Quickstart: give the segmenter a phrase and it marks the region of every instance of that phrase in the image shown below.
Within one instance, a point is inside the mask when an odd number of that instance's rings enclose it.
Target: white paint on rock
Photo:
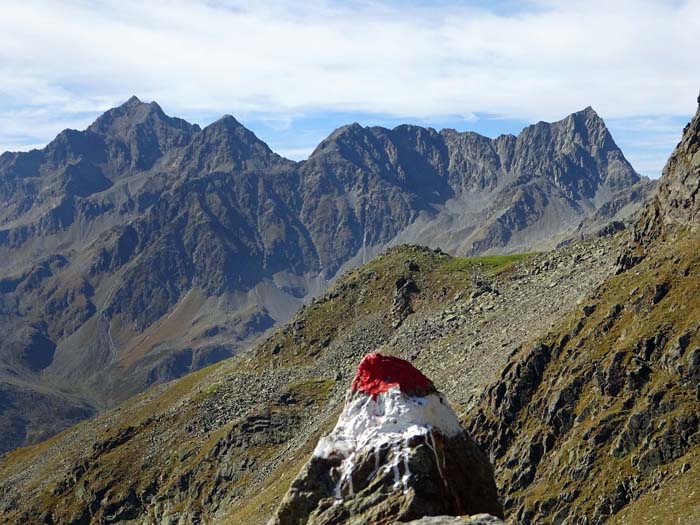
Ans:
[[[455,413],[440,394],[434,393],[421,397],[405,395],[397,386],[374,398],[370,395],[354,395],[346,404],[333,431],[320,440],[314,452],[315,456],[323,458],[338,456],[342,458],[339,480],[335,489],[335,498],[341,500],[344,489],[350,496],[354,495],[352,477],[356,457],[363,452],[373,452],[375,456],[375,469],[369,477],[368,482],[382,469],[387,472],[393,470],[394,476],[394,488],[407,490],[410,477],[409,460],[412,451],[408,444],[413,437],[422,436],[426,444],[435,452],[439,470],[443,466],[435,450],[433,432],[437,431],[446,437],[454,437],[463,432]],[[379,451],[386,447],[390,448],[385,465],[379,466]],[[403,463],[404,473],[400,474],[399,466]]]

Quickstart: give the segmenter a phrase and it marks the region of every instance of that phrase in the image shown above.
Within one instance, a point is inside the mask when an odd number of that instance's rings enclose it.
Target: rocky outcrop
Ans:
[[[411,296],[419,291],[414,281],[410,278],[400,277],[396,283],[396,289],[394,296],[391,313],[392,319],[392,327],[397,328],[400,326],[407,316],[413,312],[411,305]]]
[[[662,240],[679,228],[697,229],[700,222],[700,200],[697,195],[700,190],[700,95],[698,101],[699,107],[694,117],[684,128],[682,137],[665,166],[658,187],[653,197],[645,207],[640,218],[635,225],[633,239],[619,258],[620,272],[628,269],[641,261],[657,240]]]
[[[425,516],[472,514],[481,511],[502,515],[493,477],[493,472],[488,460],[461,428],[456,416],[441,394],[437,392],[431,381],[405,360],[369,353],[360,363],[343,411],[333,431],[321,439],[311,458],[293,483],[270,524],[275,525],[378,525],[393,520],[404,522]]]
[[[663,172],[658,189],[654,197],[647,207],[644,216],[637,226],[635,236],[638,241],[645,242],[660,229],[674,225],[689,225],[695,227],[700,223],[700,200],[697,195],[700,190],[700,107],[699,107],[694,117],[684,128],[681,140],[668,160]],[[700,96],[697,101],[700,106]]]

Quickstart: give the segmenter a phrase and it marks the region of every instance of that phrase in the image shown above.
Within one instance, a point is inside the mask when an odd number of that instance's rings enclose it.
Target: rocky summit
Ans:
[[[439,247],[456,255],[523,252],[551,248],[560,243],[615,231],[632,217],[654,185],[634,172],[594,109],[587,108],[558,122],[530,125],[519,134],[490,139],[477,134],[404,125],[392,129],[349,125],[332,132],[303,163],[281,158],[232,116],[225,116],[204,128],[167,115],[155,102],[145,103],[135,97],[105,113],[84,131],[65,130],[43,149],[0,155],[0,337],[0,451],[40,441],[74,423],[116,405],[152,385],[171,380],[250,348],[263,333],[286,322],[303,303],[320,294],[343,272],[366,262],[388,247],[407,242]],[[396,300],[396,323],[411,310],[409,282]]]
[[[487,458],[462,429],[455,413],[430,380],[407,361],[394,357],[373,353],[364,357],[358,368],[342,412],[333,430],[319,441],[309,461],[291,485],[270,525],[378,525],[396,521],[406,522],[426,516],[450,515],[457,516],[488,512],[502,517],[502,508],[498,499],[492,468]]]

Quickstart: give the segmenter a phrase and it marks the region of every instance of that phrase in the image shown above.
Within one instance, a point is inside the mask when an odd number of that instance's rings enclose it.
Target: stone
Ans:
[[[502,516],[491,465],[486,457],[461,427],[454,413],[432,382],[406,360],[369,353],[359,365],[343,410],[333,431],[320,440],[311,458],[294,481],[269,525],[381,525],[392,519],[403,522],[428,516],[448,515],[457,516],[482,512]]]
[[[479,515],[457,517],[447,516],[443,516],[425,517],[405,523],[396,522],[391,525],[507,525],[502,520],[494,516],[486,514],[477,514]]]
[[[659,283],[654,286],[653,294],[651,300],[651,304],[654,305],[658,304],[666,295],[668,293],[669,287],[668,283]]]
[[[403,322],[413,311],[411,304],[411,297],[415,294],[420,292],[414,280],[409,278],[401,277],[396,281],[395,285],[396,289],[394,294],[391,312],[392,324],[392,328],[398,328]]]

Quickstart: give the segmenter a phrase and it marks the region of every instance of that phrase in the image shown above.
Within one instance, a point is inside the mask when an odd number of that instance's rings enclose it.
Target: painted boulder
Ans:
[[[461,427],[457,416],[433,383],[409,362],[398,358],[373,353],[363,357],[349,391],[344,408],[333,430],[320,440],[311,458],[293,482],[270,525],[373,525],[409,521],[428,516],[458,516],[485,513],[502,517],[502,507],[498,497],[491,464]]]

